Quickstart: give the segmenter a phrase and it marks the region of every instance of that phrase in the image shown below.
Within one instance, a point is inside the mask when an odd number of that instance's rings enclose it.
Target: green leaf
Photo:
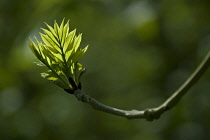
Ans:
[[[59,46],[58,40],[56,38],[53,34],[53,33],[45,29],[41,28],[44,32],[49,38],[48,40],[49,40],[54,41],[52,42],[58,46]],[[51,42],[50,44],[52,45]],[[48,41],[48,42],[49,42],[50,41]],[[47,44],[46,43],[46,45],[47,45]],[[49,46],[50,46],[50,45],[49,44]]]
[[[59,54],[57,53],[61,54],[59,51],[51,46],[47,46],[48,50],[52,52],[52,53]]]
[[[59,36],[58,31],[59,27],[55,19],[54,24],[54,30],[56,34],[58,37],[59,40]]]
[[[62,45],[63,48],[66,40],[66,38],[67,37],[69,30],[69,20],[68,20],[63,29],[63,32],[62,41],[61,43]]]
[[[63,62],[64,62],[64,61],[61,54],[54,54],[54,56],[59,60],[57,61]]]
[[[65,58],[68,63],[68,61],[71,55],[73,50],[70,50],[66,53]]]
[[[68,34],[64,44],[63,51],[64,49],[64,53],[65,53],[73,48],[72,40],[73,40],[76,33],[76,29],[72,31]]]
[[[79,71],[83,69],[83,68],[82,64],[78,63],[75,64],[77,64],[77,68]]]
[[[38,59],[41,59],[41,56],[38,49],[37,50],[37,46],[32,42],[32,43],[29,42],[28,44],[30,48],[34,54]]]
[[[52,51],[51,53],[46,46],[47,45],[41,45],[42,52],[45,57],[46,62],[50,65],[51,65],[51,61],[55,61],[56,63],[56,60],[53,54],[52,55]],[[49,60],[48,61],[48,59],[49,59]]]
[[[76,76],[75,73],[75,64],[73,62],[70,67],[70,70],[73,75]]]
[[[84,53],[87,51],[88,47],[87,45],[84,49],[77,51],[71,59],[72,59],[74,64],[76,62],[84,55]]]
[[[78,77],[78,81],[80,82],[81,76],[87,71],[85,70],[87,69],[83,68],[80,73]]]
[[[82,38],[82,34],[78,34],[80,35],[78,36],[74,39],[74,44],[73,44],[75,52],[77,51],[80,45],[80,43]]]
[[[59,79],[56,77],[49,77],[46,79],[54,81]]]
[[[57,50],[59,53],[62,53],[59,45],[54,42],[54,41],[49,38],[50,37],[41,33],[40,34],[40,35],[44,43],[48,46],[50,46]]]
[[[64,30],[63,27],[64,29],[64,18],[61,24],[59,28],[58,26],[58,35],[60,40],[60,44],[62,42],[62,38]]]
[[[53,35],[56,39],[57,41],[58,37],[54,29],[49,25],[45,22],[45,23],[49,30]]]

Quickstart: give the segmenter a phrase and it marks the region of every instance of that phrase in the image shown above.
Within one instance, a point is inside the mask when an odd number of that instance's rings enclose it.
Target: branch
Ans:
[[[158,119],[164,112],[174,107],[181,99],[187,92],[200,78],[208,68],[210,64],[210,51],[209,51],[206,56],[197,68],[192,74],[184,83],[184,84],[180,86],[180,88],[171,95],[163,104],[158,107],[144,110],[143,111],[133,110],[123,110],[111,107],[101,103],[93,98],[92,98],[89,96],[82,93],[81,90],[76,90],[74,93],[74,94],[79,101],[82,101],[92,106],[94,109],[108,113],[124,117],[130,119],[139,119],[144,118],[149,121],[153,121],[154,119]]]

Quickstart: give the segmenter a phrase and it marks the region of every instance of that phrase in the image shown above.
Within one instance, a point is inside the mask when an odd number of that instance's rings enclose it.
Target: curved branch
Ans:
[[[79,101],[82,101],[92,106],[94,109],[112,114],[128,118],[129,119],[139,119],[144,118],[149,121],[153,121],[154,119],[158,119],[164,112],[174,107],[181,99],[187,92],[200,78],[208,68],[210,64],[210,51],[209,51],[206,56],[197,68],[187,80],[182,84],[178,90],[173,93],[163,104],[158,107],[144,110],[143,111],[133,110],[124,110],[111,107],[103,104],[93,98],[89,97],[89,96],[82,93],[81,90],[78,90],[74,92],[74,94]]]

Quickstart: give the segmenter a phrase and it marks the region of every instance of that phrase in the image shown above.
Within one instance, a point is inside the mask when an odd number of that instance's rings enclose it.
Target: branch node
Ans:
[[[144,111],[145,119],[148,121],[153,121],[154,120],[153,111],[152,109],[147,109]]]
[[[88,103],[90,102],[91,98],[87,95],[82,95],[82,101]]]

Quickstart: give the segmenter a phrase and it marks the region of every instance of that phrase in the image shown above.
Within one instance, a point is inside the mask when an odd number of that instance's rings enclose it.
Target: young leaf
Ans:
[[[87,71],[85,70],[87,69],[83,68],[80,73],[78,77],[78,81],[80,82],[81,76]]]
[[[29,42],[28,44],[30,48],[36,57],[40,60],[41,58],[41,56],[38,49],[37,50],[37,46],[32,42],[32,43]]]
[[[62,47],[64,47],[64,44],[69,31],[69,19],[66,24],[66,26],[65,24],[63,31],[64,29],[62,39],[61,45],[62,43]]]
[[[59,40],[59,36],[58,31],[59,27],[56,21],[54,21],[54,30],[56,34],[58,37]]]
[[[80,45],[81,40],[82,38],[82,34],[78,34],[80,35],[76,37],[74,41],[74,45],[75,53],[77,51]]]
[[[41,33],[40,34],[40,35],[43,41],[47,46],[51,46],[51,47],[56,49],[59,53],[62,53],[60,48],[59,44],[56,43],[48,37],[48,36]]]
[[[65,33],[64,26],[64,18],[60,26],[60,28],[58,25],[58,29],[59,43],[61,44],[64,31]]]
[[[63,49],[64,53],[72,49],[73,45],[72,40],[73,40],[76,33],[76,29],[72,31],[68,34],[66,39],[64,45]]]
[[[59,46],[58,40],[57,39],[53,34],[53,33],[45,29],[41,28],[44,32],[49,38],[51,40],[58,46]]]
[[[49,25],[45,22],[45,23],[49,30],[53,35],[57,40],[58,38],[58,37],[54,29]]]

